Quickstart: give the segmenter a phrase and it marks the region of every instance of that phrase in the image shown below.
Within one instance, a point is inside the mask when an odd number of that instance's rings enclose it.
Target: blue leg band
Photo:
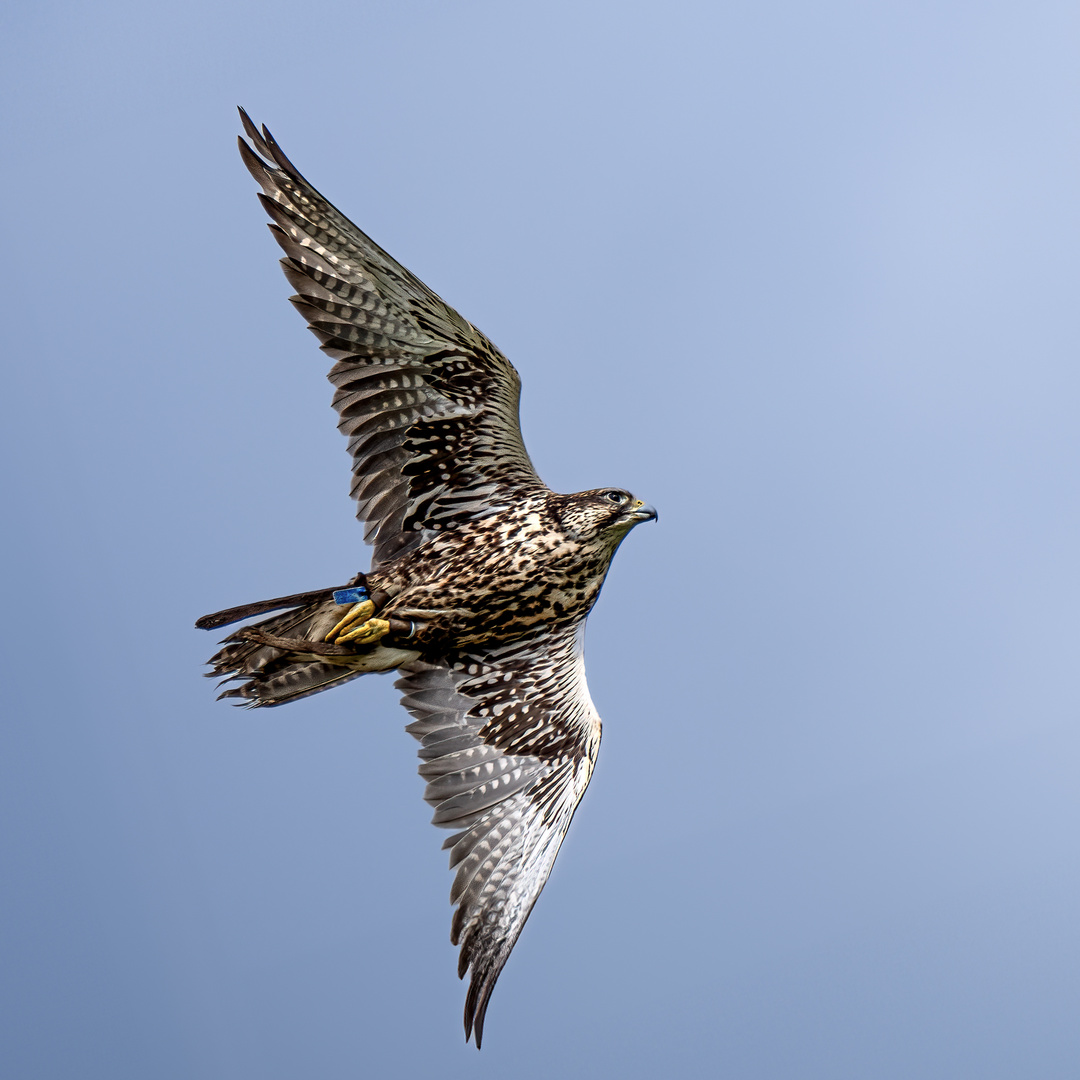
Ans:
[[[369,594],[367,589],[363,585],[354,587],[338,590],[333,593],[333,599],[335,603],[341,605],[351,603],[358,603],[369,599]]]

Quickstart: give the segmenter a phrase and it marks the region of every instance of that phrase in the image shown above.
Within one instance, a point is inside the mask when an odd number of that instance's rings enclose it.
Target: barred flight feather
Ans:
[[[240,139],[242,159],[263,190],[260,198],[273,223],[271,229],[284,251],[283,270],[298,294],[293,301],[327,353],[339,362],[330,378],[339,386],[365,376],[376,364],[383,372],[411,364],[412,390],[384,399],[335,398],[335,408],[349,401],[340,426],[345,435],[396,432],[382,444],[383,451],[400,447],[410,460],[418,442],[454,467],[402,473],[400,460],[375,463],[365,443],[351,443],[358,511],[375,546],[373,567],[419,546],[435,526],[455,519],[472,485],[494,486],[512,497],[543,488],[524,449],[518,419],[519,376],[506,358],[484,337],[323,198],[294,168],[266,130],[259,132],[245,115],[244,126],[255,152]],[[365,485],[381,472],[387,475],[376,501],[367,495]]]
[[[422,742],[420,774],[428,781],[425,798],[435,805],[434,824],[461,829],[447,840],[451,868],[457,868],[450,900],[457,905],[451,939],[461,946],[461,973],[473,971],[465,1012],[466,1033],[475,1030],[478,1046],[482,1039],[484,1017],[490,994],[548,876],[577,805],[588,785],[600,742],[600,722],[588,694],[581,651],[583,624],[546,632],[490,651],[460,652],[439,665],[420,659],[402,668],[403,703],[416,720],[406,728]],[[499,706],[505,722],[493,729],[488,716]],[[526,727],[531,716],[543,716],[545,722],[531,733]]]

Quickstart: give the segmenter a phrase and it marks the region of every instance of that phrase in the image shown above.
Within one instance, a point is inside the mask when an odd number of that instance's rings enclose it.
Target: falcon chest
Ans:
[[[522,507],[515,513],[504,513],[464,525],[439,537],[386,570],[386,584],[379,584],[396,595],[386,611],[422,623],[415,636],[422,645],[444,640],[461,647],[487,641],[509,641],[529,633],[539,625],[565,624],[583,618],[595,603],[610,561],[611,552],[578,542],[567,535],[558,522],[542,511]]]

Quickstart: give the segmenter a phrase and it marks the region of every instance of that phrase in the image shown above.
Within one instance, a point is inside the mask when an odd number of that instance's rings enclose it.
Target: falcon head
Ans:
[[[556,496],[556,512],[567,535],[573,539],[586,543],[598,541],[615,547],[635,525],[647,520],[656,520],[658,516],[654,509],[624,489],[607,488],[591,490],[570,495]]]

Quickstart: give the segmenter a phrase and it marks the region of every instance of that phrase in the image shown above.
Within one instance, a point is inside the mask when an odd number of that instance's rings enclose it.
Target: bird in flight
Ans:
[[[284,252],[281,267],[297,294],[290,298],[330,358],[335,407],[352,459],[352,492],[373,553],[371,568],[337,587],[268,600],[204,616],[196,625],[209,630],[275,611],[284,612],[234,631],[209,663],[230,687],[221,695],[253,708],[283,705],[372,672],[398,671],[403,704],[415,719],[406,729],[419,740],[422,775],[436,825],[455,830],[444,843],[453,870],[451,942],[460,946],[459,977],[471,973],[464,1014],[465,1036],[480,1045],[491,992],[538,898],[593,770],[602,728],[584,679],[583,630],[617,547],[635,525],[657,517],[653,509],[620,487],[557,495],[540,480],[524,447],[518,417],[520,381],[515,368],[491,342],[350,222],[299,174],[264,126],[261,131],[239,110],[248,141],[239,139],[241,157],[259,185],[271,231]]]

